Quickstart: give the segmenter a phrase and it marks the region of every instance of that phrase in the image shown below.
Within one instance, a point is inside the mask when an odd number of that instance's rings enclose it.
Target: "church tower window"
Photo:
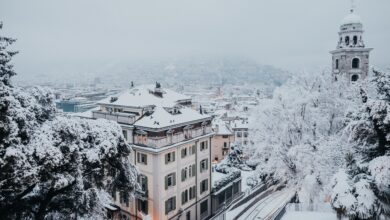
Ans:
[[[353,58],[352,63],[352,68],[354,69],[358,69],[360,65],[360,61],[359,58]]]
[[[338,69],[339,69],[339,59],[336,59],[335,62],[335,68]]]
[[[358,39],[357,35],[356,37],[355,35],[353,38],[353,44],[356,45],[357,45]]]
[[[353,82],[357,81],[359,78],[359,76],[355,74],[356,75],[352,75],[351,80]]]
[[[346,36],[345,39],[345,43],[348,47],[350,40],[349,36]]]

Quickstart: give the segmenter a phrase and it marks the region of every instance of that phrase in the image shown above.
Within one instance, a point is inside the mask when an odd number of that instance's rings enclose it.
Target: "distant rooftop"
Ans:
[[[190,108],[183,108],[177,109],[177,112],[173,113],[174,110],[167,108],[162,107],[158,106],[154,108],[152,115],[145,116],[137,121],[134,125],[142,127],[155,128],[162,128],[175,125],[189,122],[194,121],[207,119],[212,116],[201,114],[197,111]]]
[[[171,107],[175,106],[181,102],[186,101],[191,101],[191,97],[176,92],[169,89],[158,87],[155,85],[143,85],[126,90],[118,95],[109,97],[97,103],[99,104],[114,105],[122,106],[141,107],[152,106]]]

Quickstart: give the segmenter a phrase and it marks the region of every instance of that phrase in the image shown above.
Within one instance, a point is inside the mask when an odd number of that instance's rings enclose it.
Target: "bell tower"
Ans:
[[[355,8],[354,1],[352,0],[352,6],[349,14],[342,20],[339,33],[339,40],[337,44],[336,50],[331,51],[332,57],[332,73],[335,80],[339,79],[344,78],[351,82],[357,81],[363,79],[367,77],[369,70],[369,54],[372,48],[366,48],[363,39],[363,34],[364,32],[362,22],[359,16],[355,12]]]

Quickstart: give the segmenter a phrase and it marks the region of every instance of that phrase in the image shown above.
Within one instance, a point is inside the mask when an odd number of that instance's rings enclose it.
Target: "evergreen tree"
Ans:
[[[388,216],[390,215],[390,75],[379,71],[374,70],[372,79],[361,90],[362,107],[348,116],[349,122],[346,131],[353,146],[353,151],[346,156],[346,169],[343,174],[335,176],[333,187],[332,202],[333,207],[340,213],[344,214],[354,219],[370,219],[375,217],[382,213]],[[347,193],[350,195],[349,201],[342,198]]]

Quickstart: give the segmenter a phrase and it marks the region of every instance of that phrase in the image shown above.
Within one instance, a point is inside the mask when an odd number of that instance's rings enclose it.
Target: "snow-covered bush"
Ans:
[[[124,141],[120,127],[112,122],[100,120],[85,120],[60,116],[56,115],[52,94],[48,91],[38,88],[27,90],[12,86],[11,77],[15,75],[10,63],[12,56],[16,53],[7,51],[7,46],[15,40],[8,38],[0,37],[0,198],[0,219],[104,219],[106,214],[105,206],[112,202],[111,193],[114,189],[123,191],[130,195],[136,187],[136,170],[129,160],[130,148]]]

